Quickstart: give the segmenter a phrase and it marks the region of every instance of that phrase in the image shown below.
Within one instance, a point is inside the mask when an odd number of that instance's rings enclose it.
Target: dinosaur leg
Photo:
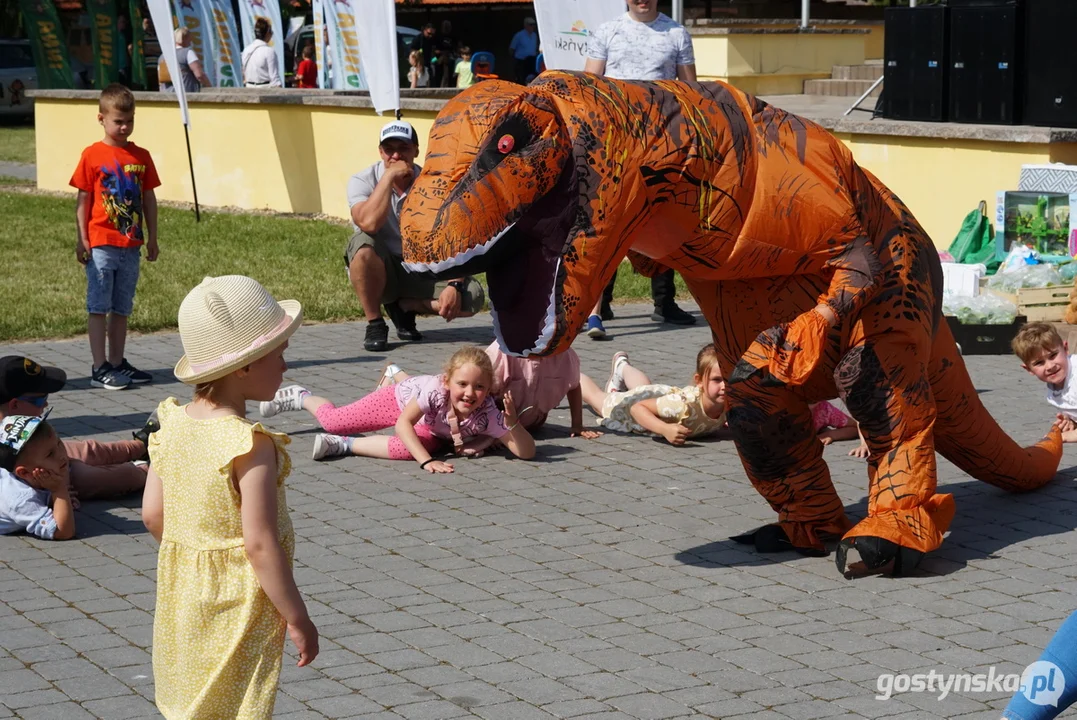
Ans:
[[[804,400],[783,387],[767,386],[756,376],[728,387],[729,424],[745,470],[755,488],[778,514],[778,523],[732,539],[744,543],[752,543],[762,552],[796,549],[803,554],[826,555],[824,539],[840,537],[850,527],[843,505],[832,484],[828,468],[822,458],[823,448],[816,435],[810,409]]]
[[[939,547],[954,514],[953,496],[935,494],[937,479],[933,429],[936,417],[935,403],[928,380],[929,340],[926,334],[902,331],[900,323],[890,320],[888,331],[872,333],[849,350],[835,370],[838,389],[852,416],[858,421],[870,451],[869,472],[868,516],[847,533],[840,544],[836,559],[839,571],[846,572],[847,551],[856,549],[863,563],[850,566],[847,576],[873,571],[899,575],[916,567],[922,555]]]

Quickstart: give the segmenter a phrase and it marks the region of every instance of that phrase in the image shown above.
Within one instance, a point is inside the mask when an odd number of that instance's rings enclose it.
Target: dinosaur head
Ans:
[[[527,87],[500,81],[483,81],[448,102],[432,126],[425,166],[409,193],[400,218],[405,262],[409,270],[448,277],[485,271],[498,339],[505,351],[518,355],[553,354],[568,347],[625,251],[618,236],[597,230],[587,188],[596,176],[580,143],[593,150],[596,135],[586,122],[572,112],[563,87],[540,81]],[[575,76],[555,72],[573,82]]]

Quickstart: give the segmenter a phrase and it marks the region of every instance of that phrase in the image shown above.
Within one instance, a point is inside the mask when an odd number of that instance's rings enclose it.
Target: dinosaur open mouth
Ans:
[[[549,346],[564,318],[561,306],[561,289],[564,278],[562,260],[576,216],[577,203],[574,170],[567,165],[554,188],[489,240],[448,258],[435,262],[406,264],[408,271],[430,273],[443,277],[485,272],[497,340],[505,351],[515,355],[540,354]]]

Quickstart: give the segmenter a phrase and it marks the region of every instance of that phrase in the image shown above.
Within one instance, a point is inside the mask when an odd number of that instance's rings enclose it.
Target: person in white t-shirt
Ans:
[[[242,54],[242,63],[245,88],[283,87],[276,51],[268,44],[273,35],[270,23],[264,18],[257,18],[254,28],[255,40],[245,48]]]
[[[1068,354],[1068,345],[1051,324],[1041,322],[1027,323],[1020,329],[1011,344],[1014,353],[1021,359],[1023,368],[1047,385],[1046,401],[1059,410],[1055,424],[1062,432],[1063,442],[1077,442],[1077,384],[1070,373],[1075,357]]]
[[[686,82],[696,82],[695,61],[691,38],[686,29],[657,10],[657,0],[629,0],[627,12],[616,19],[602,24],[590,37],[584,71],[618,80],[679,80]],[[652,278],[652,295],[654,302],[653,320],[679,325],[694,325],[697,319],[679,307],[675,300],[674,270],[669,270]],[[602,321],[614,318],[610,307],[616,272],[589,317],[586,332],[593,339],[605,338],[606,334]]]

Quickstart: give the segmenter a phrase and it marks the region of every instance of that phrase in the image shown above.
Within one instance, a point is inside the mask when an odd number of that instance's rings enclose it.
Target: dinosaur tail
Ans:
[[[1062,447],[1060,432],[1054,428],[1038,443],[1029,447],[1021,447],[1004,432],[982,404],[960,355],[947,323],[940,321],[934,340],[929,378],[937,409],[937,417],[934,428],[936,450],[972,477],[1011,492],[1027,491],[1041,487],[1053,478],[1061,461]]]

